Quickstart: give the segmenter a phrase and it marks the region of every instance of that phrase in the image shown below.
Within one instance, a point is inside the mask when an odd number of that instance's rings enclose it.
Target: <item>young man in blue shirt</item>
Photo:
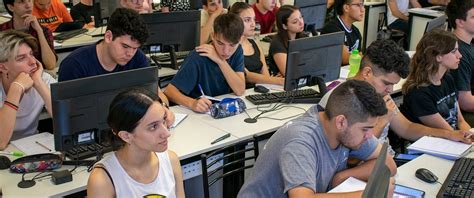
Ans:
[[[194,111],[203,113],[208,111],[211,105],[211,101],[205,97],[200,97],[204,94],[210,96],[214,96],[226,94],[233,92],[236,95],[243,95],[245,91],[244,62],[243,51],[239,43],[244,29],[243,23],[240,17],[234,14],[224,14],[217,17],[213,27],[214,31],[211,35],[212,43],[199,46],[189,54],[181,68],[167,87],[164,92],[167,97],[174,103],[188,107]]]

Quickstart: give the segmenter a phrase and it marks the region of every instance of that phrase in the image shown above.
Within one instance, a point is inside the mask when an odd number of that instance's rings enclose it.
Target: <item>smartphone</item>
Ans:
[[[393,198],[423,198],[425,194],[425,192],[421,190],[405,186],[397,184],[395,186]]]

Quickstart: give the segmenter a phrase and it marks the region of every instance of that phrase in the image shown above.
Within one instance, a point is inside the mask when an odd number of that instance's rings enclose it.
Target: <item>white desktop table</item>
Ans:
[[[454,163],[454,161],[444,159],[425,154],[423,154],[415,159],[403,165],[398,168],[396,178],[395,176],[396,183],[406,186],[411,187],[425,191],[425,197],[430,198],[436,196],[442,185],[438,183],[429,184],[415,177],[415,173],[417,169],[421,168],[425,168],[431,171],[437,176],[440,183],[443,183],[448,175],[450,170]],[[469,158],[474,158],[474,152],[471,151],[467,156]]]
[[[357,27],[359,30],[362,36],[361,47],[362,51],[366,51],[365,50],[371,43],[377,39],[378,26],[380,17],[380,15],[385,13],[386,9],[385,2],[371,2],[365,1],[364,3],[365,11],[365,15],[362,21],[356,22],[353,25]]]
[[[412,51],[416,50],[416,46],[423,35],[426,28],[426,26],[427,22],[434,18],[444,15],[444,12],[440,11],[432,10],[428,8],[413,8],[408,10],[409,14],[409,33],[408,37],[409,37],[408,43],[409,41],[409,48],[408,50]]]

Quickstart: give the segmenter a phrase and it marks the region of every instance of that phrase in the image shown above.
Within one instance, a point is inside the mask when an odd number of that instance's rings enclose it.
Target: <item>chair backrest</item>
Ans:
[[[443,15],[442,15],[427,22],[426,27],[424,33],[425,34],[433,30],[434,29],[441,29],[446,30],[446,26],[447,16]]]
[[[258,142],[257,135],[254,135],[253,137],[219,149],[208,154],[201,154],[201,162],[203,183],[204,197],[209,198],[209,188],[218,181],[224,178],[231,176],[243,176],[243,172],[248,168],[252,168],[258,156]],[[243,181],[238,184],[233,185],[234,189],[239,189],[243,185]],[[241,173],[240,175],[236,175],[237,173]]]

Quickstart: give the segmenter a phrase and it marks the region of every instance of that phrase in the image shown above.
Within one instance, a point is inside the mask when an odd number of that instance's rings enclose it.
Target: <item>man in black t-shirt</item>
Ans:
[[[80,2],[72,7],[70,11],[71,17],[72,17],[74,21],[79,21],[85,23],[83,24],[88,24],[92,22],[93,22],[92,16],[93,16],[94,9],[92,0],[81,0]]]
[[[364,15],[365,11],[363,0],[335,0],[334,7],[335,11],[337,15],[334,19],[330,20],[323,28],[321,32],[323,34],[341,31],[345,31],[345,39],[343,48],[342,59],[342,65],[347,65],[349,62],[349,56],[352,51],[356,49],[360,52],[361,50],[361,35],[357,27],[351,25],[355,22],[363,20]]]
[[[446,13],[450,25],[454,28],[454,32],[458,39],[459,50],[462,56],[458,69],[453,72],[453,76],[455,80],[459,95],[459,104],[465,119],[471,126],[474,124],[474,55],[474,47],[473,43],[474,33],[474,0],[451,0],[446,9]]]

